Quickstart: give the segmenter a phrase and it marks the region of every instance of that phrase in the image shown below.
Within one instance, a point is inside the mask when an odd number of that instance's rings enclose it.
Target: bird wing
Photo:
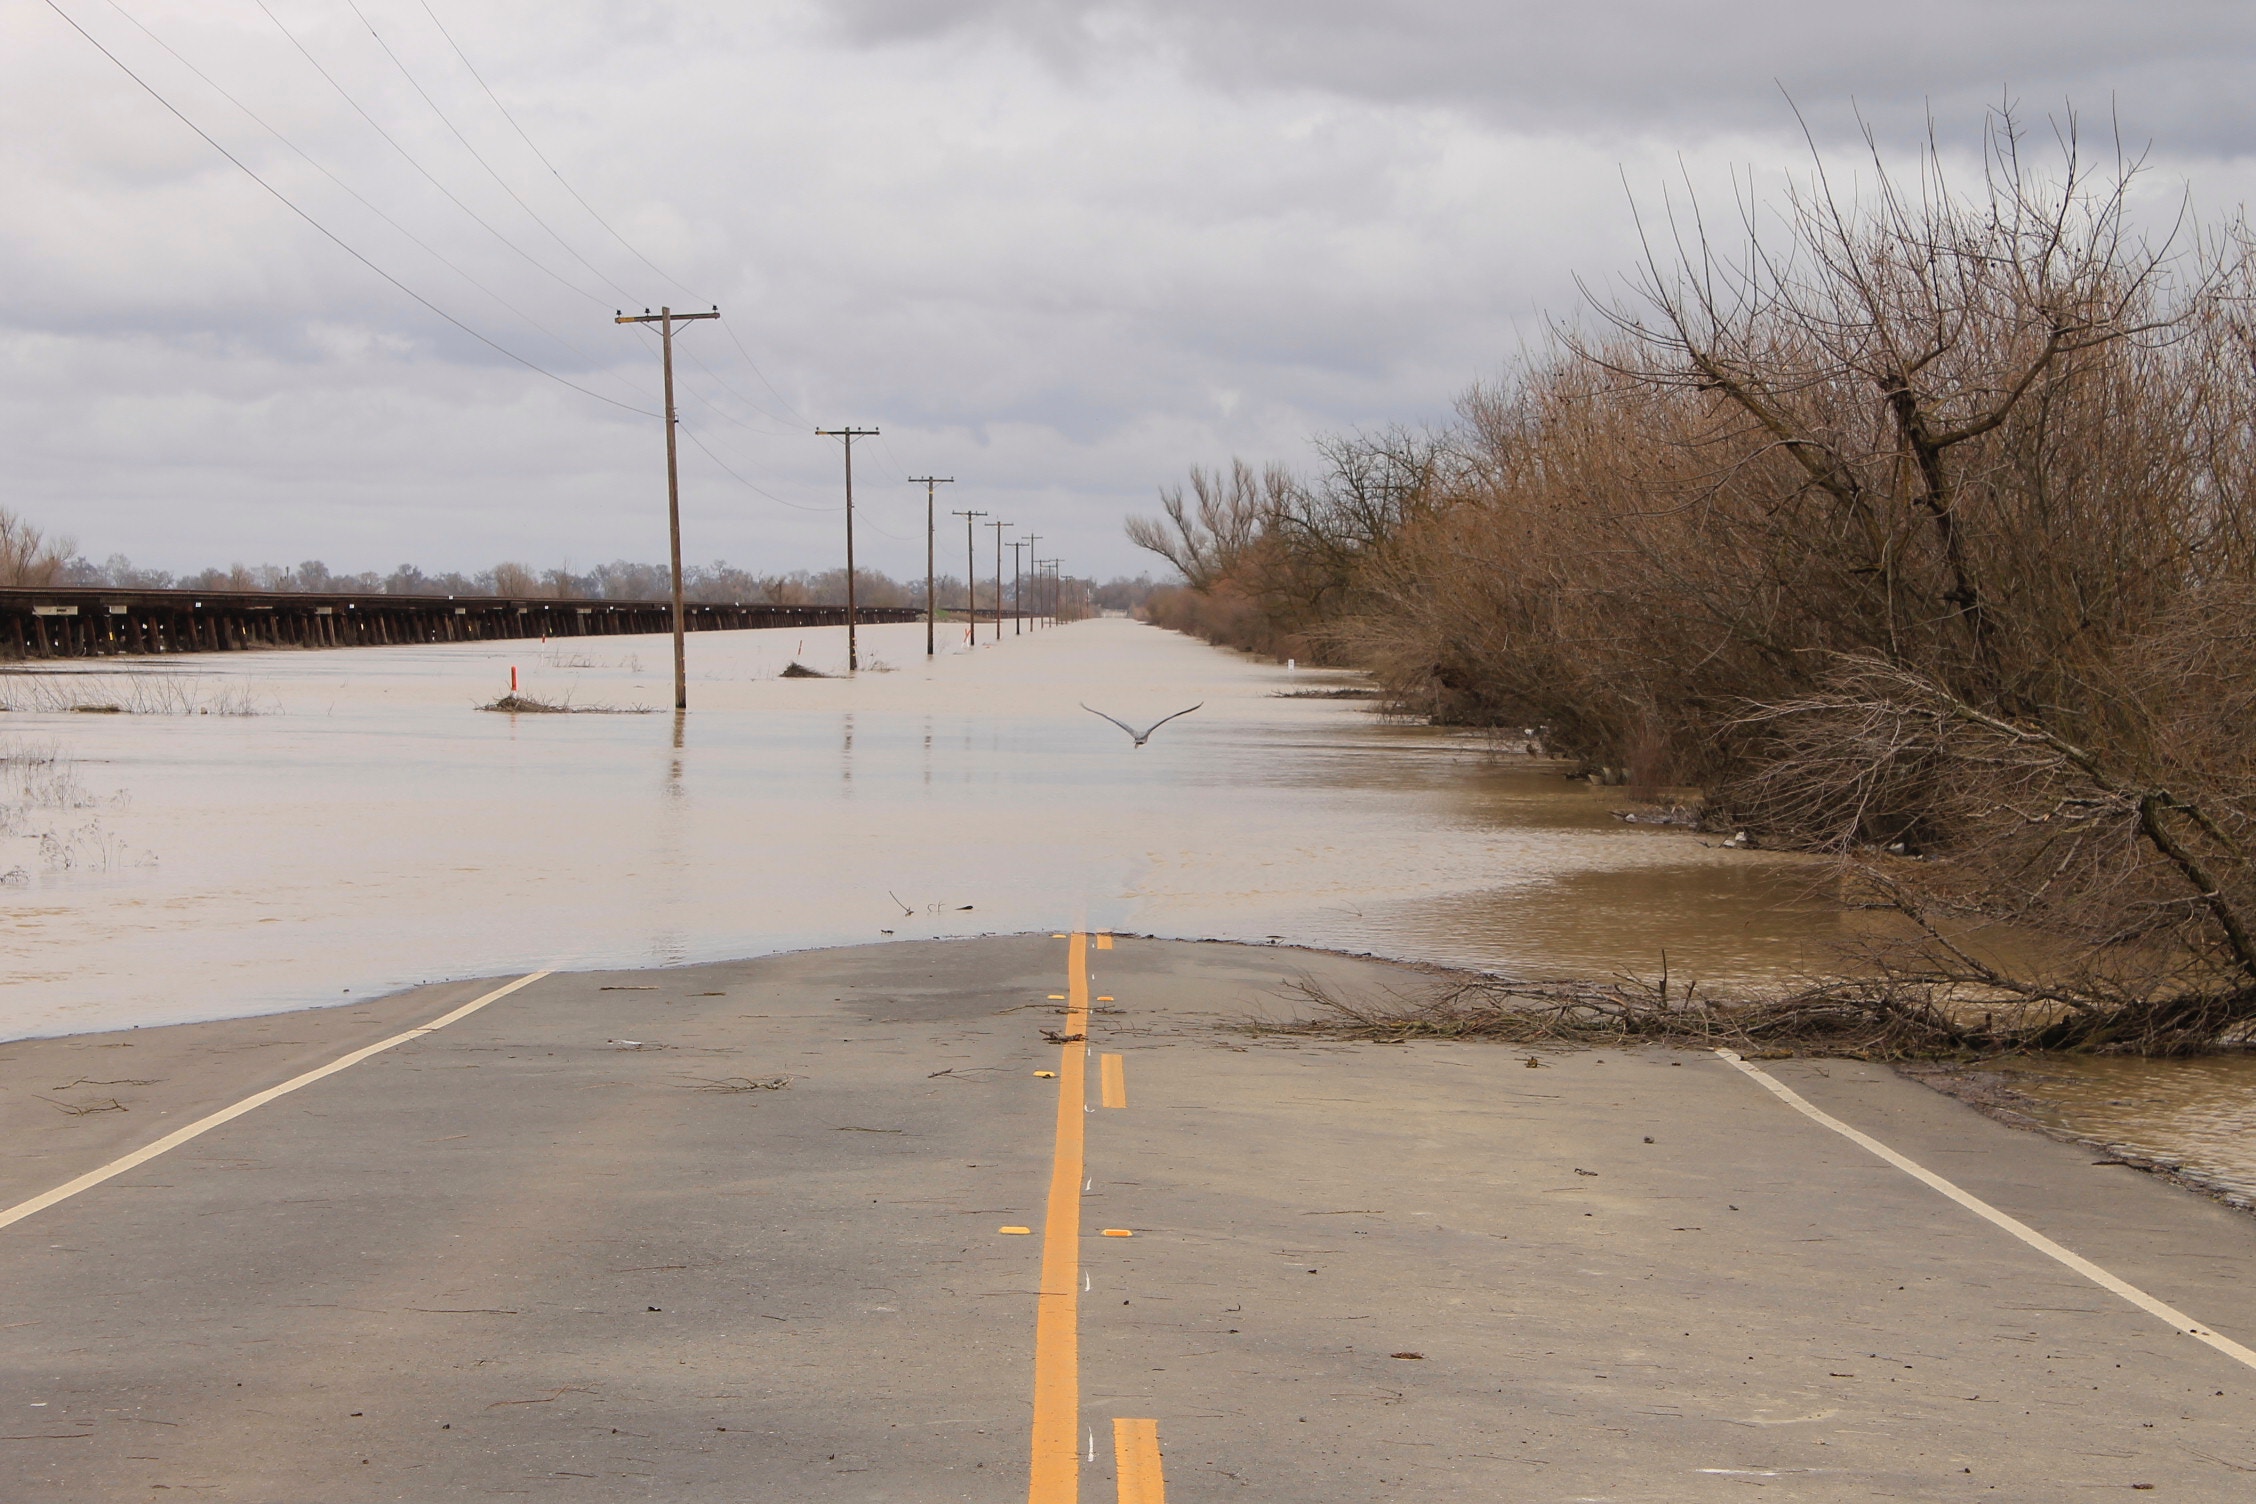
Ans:
[[[1164,717],[1145,730],[1143,736],[1147,738],[1161,726],[1172,720],[1191,713],[1203,707],[1203,701],[1192,706]]]
[[[1135,740],[1140,743],[1144,737],[1133,728],[1104,712],[1096,710],[1082,702],[1081,708],[1099,716],[1111,723],[1131,736]]]

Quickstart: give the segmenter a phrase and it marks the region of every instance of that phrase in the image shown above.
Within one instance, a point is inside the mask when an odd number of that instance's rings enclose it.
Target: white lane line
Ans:
[[[2256,1351],[2221,1335],[2180,1311],[2077,1254],[1868,1135],[1815,1107],[1806,1099],[1730,1049],[1717,1049],[1715,1053],[1804,1115],[1839,1134],[2037,1250],[2140,1309],[2248,1367],[2256,1370]]]
[[[37,1196],[0,1211],[0,1229],[13,1224],[147,1162],[203,1134],[280,1097],[346,1069],[374,1055],[436,1031],[550,974],[546,969],[525,975],[429,1022],[351,1052],[331,1062],[262,1091],[185,1126],[149,1144]]]

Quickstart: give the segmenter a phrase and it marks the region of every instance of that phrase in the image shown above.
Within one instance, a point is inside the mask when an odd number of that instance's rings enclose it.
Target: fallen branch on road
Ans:
[[[1286,983],[1283,992],[1312,1011],[1298,1019],[1241,1025],[1242,1033],[1323,1036],[1394,1043],[1420,1039],[1489,1039],[1516,1045],[1728,1047],[1757,1057],[1807,1053],[1882,1059],[1961,1057],[2093,1047],[2087,1019],[2038,1006],[2014,1005],[1887,978],[1828,982],[1776,997],[1735,1000],[1701,997],[1695,987],[1674,990],[1667,981],[1520,980],[1496,977],[1450,978],[1422,997],[1395,991],[1353,998],[1308,975]],[[2237,1037],[2210,1040],[2212,1048],[2244,1047],[2253,1041]]]

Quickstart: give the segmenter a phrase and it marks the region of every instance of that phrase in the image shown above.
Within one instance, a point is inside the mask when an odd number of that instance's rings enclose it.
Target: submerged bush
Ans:
[[[2070,128],[2046,171],[2028,164],[2013,120],[1998,119],[1975,191],[1958,193],[1930,154],[1908,183],[1880,168],[1861,197],[1836,194],[1821,171],[1782,204],[1783,232],[1720,248],[1681,210],[1628,294],[1503,382],[1475,390],[1375,530],[1342,529],[1309,500],[1337,488],[1264,478],[1250,524],[1229,509],[1169,509],[1187,589],[1224,622],[1252,609],[1267,630],[1369,669],[1399,707],[1451,722],[1542,726],[1547,746],[1639,786],[1700,786],[1716,820],[1848,862],[1864,896],[1912,919],[1914,938],[1877,958],[1884,974],[2042,1011],[2061,1038],[2175,1049],[2256,1015],[2256,656],[2250,609],[2256,602],[2256,276],[2240,224],[2188,245],[2147,243],[2129,227],[2130,169],[2090,170]],[[2013,967],[1977,955],[1957,938],[1987,924],[2040,936]]]

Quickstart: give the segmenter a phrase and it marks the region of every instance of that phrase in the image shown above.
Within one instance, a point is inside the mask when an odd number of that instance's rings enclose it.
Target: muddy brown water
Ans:
[[[1716,837],[1622,823],[1623,791],[1572,783],[1507,740],[1382,721],[1365,701],[1305,696],[1349,680],[1261,662],[1120,619],[966,645],[952,632],[928,662],[921,625],[864,628],[859,678],[781,678],[792,661],[834,674],[845,667],[842,629],[693,634],[689,642],[691,713],[678,723],[668,707],[670,644],[663,636],[231,655],[1,674],[0,795],[0,1038],[238,1016],[351,1000],[427,980],[547,967],[650,967],[864,942],[1090,926],[1175,937],[1268,941],[1536,975],[1669,975],[1721,989],[1778,986],[1822,969],[1855,922],[1828,901],[1822,870],[1785,855],[1726,849]],[[2225,1163],[2248,1101],[2248,1077],[2187,1074],[2183,1157]],[[513,716],[475,709],[509,690],[512,667],[526,695],[616,714]],[[1201,702],[1139,749],[1082,703],[1139,724]],[[2059,1111],[2078,1122],[2112,1123],[2110,1098],[2061,1089]],[[2242,1150],[2224,1170],[2256,1178],[2256,1156]]]
[[[2019,1109],[2055,1128],[2118,1146],[2135,1155],[2189,1171],[2203,1181],[2246,1201],[2256,1201],[2256,1054],[2243,1053],[2178,1060],[2061,1057],[2004,1066],[1995,1072],[2018,1099]]]

